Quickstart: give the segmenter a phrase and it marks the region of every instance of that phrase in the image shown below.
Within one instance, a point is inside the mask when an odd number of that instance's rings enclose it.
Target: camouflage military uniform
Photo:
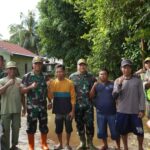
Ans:
[[[85,135],[85,130],[86,132],[87,137],[89,137],[93,138],[94,134],[94,121],[93,106],[91,100],[89,98],[89,93],[92,87],[94,82],[96,81],[94,77],[89,73],[81,74],[77,72],[70,76],[70,79],[74,82],[76,94],[76,98],[75,115],[75,119],[77,126],[77,128],[79,136],[81,136]],[[85,128],[86,126],[86,130]]]
[[[41,73],[40,75],[36,75],[32,72],[30,72],[23,77],[23,82],[22,80],[23,86],[27,87],[33,83],[34,82],[36,82],[38,84],[37,88],[30,90],[27,94],[27,133],[30,134],[34,134],[36,132],[37,124],[37,118],[39,121],[39,128],[41,132],[45,134],[48,133],[47,120],[47,103],[46,99],[47,95],[47,87],[44,75]]]

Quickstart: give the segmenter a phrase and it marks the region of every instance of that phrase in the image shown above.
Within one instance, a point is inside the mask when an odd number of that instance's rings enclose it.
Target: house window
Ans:
[[[29,65],[25,64],[25,73],[29,72],[28,71],[28,66]]]

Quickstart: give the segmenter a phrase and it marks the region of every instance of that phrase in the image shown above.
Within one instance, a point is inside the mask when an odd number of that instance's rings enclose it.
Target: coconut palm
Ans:
[[[34,12],[30,11],[29,11],[27,16],[26,16],[22,13],[20,13],[20,15],[21,23],[19,24],[11,24],[9,27],[10,31],[9,31],[11,35],[10,37],[10,41],[16,44],[18,44],[23,47],[36,53],[38,53],[38,45],[39,39],[36,33],[36,28],[37,22],[35,20],[35,16]]]

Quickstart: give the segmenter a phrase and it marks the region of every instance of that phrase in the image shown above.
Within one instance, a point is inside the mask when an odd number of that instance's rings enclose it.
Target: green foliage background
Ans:
[[[90,29],[88,34],[84,34],[83,37],[89,41],[92,42],[92,46],[91,53],[88,58],[89,65],[91,70],[96,73],[102,67],[106,67],[110,70],[112,77],[116,77],[119,73],[120,64],[121,58],[130,58],[134,63],[134,70],[138,69],[142,65],[142,61],[146,56],[150,55],[150,4],[148,0],[143,1],[139,0],[118,0],[120,1],[114,0],[85,0],[87,1],[79,0],[70,1],[83,17],[86,22],[92,25],[92,28]],[[144,47],[142,50],[141,46],[141,39],[142,39]]]
[[[83,35],[89,31],[89,27],[78,12],[75,11],[74,7],[75,6],[70,3],[62,0],[42,0],[39,4],[40,17],[39,24],[38,32],[40,36],[41,40],[42,53],[47,55],[50,57],[55,57],[63,59],[66,66],[70,68],[71,69],[75,68],[77,60],[82,57],[84,58],[88,57],[88,56],[90,52],[90,44],[87,40],[82,38]]]
[[[20,25],[11,25],[10,32],[11,30],[12,35],[10,40],[16,43],[20,43],[25,46],[28,46],[32,50],[38,49],[38,52],[44,56],[60,58],[64,60],[64,63],[71,72],[76,70],[76,63],[79,58],[85,58],[87,59],[90,71],[97,75],[100,68],[105,67],[110,70],[111,77],[113,78],[117,77],[120,73],[120,63],[122,58],[127,58],[131,59],[134,63],[134,71],[142,67],[142,61],[146,58],[144,57],[150,56],[150,0],[41,0],[38,4],[38,8],[40,16],[39,20],[35,24],[34,15],[30,12],[28,17],[24,17],[24,19]],[[26,29],[24,25],[28,26]]]

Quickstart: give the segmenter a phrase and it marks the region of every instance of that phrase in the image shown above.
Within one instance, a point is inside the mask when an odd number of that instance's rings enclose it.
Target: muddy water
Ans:
[[[48,123],[49,127],[49,132],[48,136],[49,138],[57,143],[58,143],[57,137],[55,133],[55,125],[54,121],[55,115],[51,113],[51,111],[48,112],[49,116],[49,125]],[[73,121],[73,130],[70,143],[73,146],[77,146],[79,143],[79,138],[77,134],[76,129],[75,121]],[[144,127],[145,131],[147,137],[145,139],[144,144],[146,148],[150,146],[150,129],[147,128],[145,124],[145,122],[148,120],[145,118],[143,119],[144,123]],[[93,141],[96,146],[101,147],[102,145],[101,141],[98,139],[97,138],[97,131],[96,122],[95,120],[94,122],[95,128],[95,132],[94,139]],[[137,145],[136,137],[131,134],[129,138],[129,145],[133,146],[134,148],[135,146],[136,145]],[[108,142],[111,147],[114,147],[115,145],[114,141],[111,140],[109,130],[108,132]],[[65,145],[65,128],[63,134],[63,140]],[[94,119],[96,120],[96,115],[94,115],[95,118]]]
[[[49,110],[49,130],[48,139],[48,143],[50,150],[52,150],[54,145],[57,144],[57,138],[55,132],[54,116]],[[21,126],[19,138],[19,142],[18,147],[19,145],[20,150],[27,150],[28,148],[28,143],[26,131],[26,117],[22,117],[21,120]],[[73,150],[75,150],[77,145],[79,144],[79,140],[77,135],[76,133],[76,129],[75,122],[73,122],[73,128],[74,130],[72,134],[71,141],[71,146],[73,146]],[[145,130],[144,146],[144,150],[150,150],[150,129],[149,129],[145,126],[144,125]],[[128,141],[129,145],[129,150],[137,150],[137,141],[136,137],[132,134],[130,134],[129,137]],[[41,150],[40,147],[41,147],[40,140],[40,133],[38,128],[37,127],[37,131],[35,135],[35,150]],[[95,145],[100,148],[102,145],[98,139],[97,140],[96,133],[98,131],[95,131],[94,142]],[[109,150],[115,150],[112,147],[114,147],[114,143],[110,138],[108,139],[109,143],[109,147],[111,147]],[[65,132],[63,135],[64,138],[63,139],[65,143]],[[144,124],[147,120],[148,119],[144,118]],[[122,142],[121,143],[121,147],[123,147]],[[95,122],[95,126],[96,128],[96,124]],[[121,150],[123,150],[122,148]],[[110,137],[110,134],[109,135]]]
[[[50,139],[56,141],[57,144],[57,137],[55,133],[55,125],[54,121],[55,115],[50,112],[52,111],[49,111],[48,113],[49,115],[49,119],[48,117],[49,121],[49,126],[48,124],[49,128],[49,135],[48,135]],[[75,120],[73,120],[73,131],[71,137],[70,144],[73,145],[78,145],[79,143],[79,136],[78,138],[76,127]],[[96,128],[96,124],[94,121],[95,125],[95,133],[94,140],[94,144],[98,145],[99,143],[99,141],[96,136],[97,131]],[[64,145],[65,143],[65,129],[64,127],[63,135]]]

